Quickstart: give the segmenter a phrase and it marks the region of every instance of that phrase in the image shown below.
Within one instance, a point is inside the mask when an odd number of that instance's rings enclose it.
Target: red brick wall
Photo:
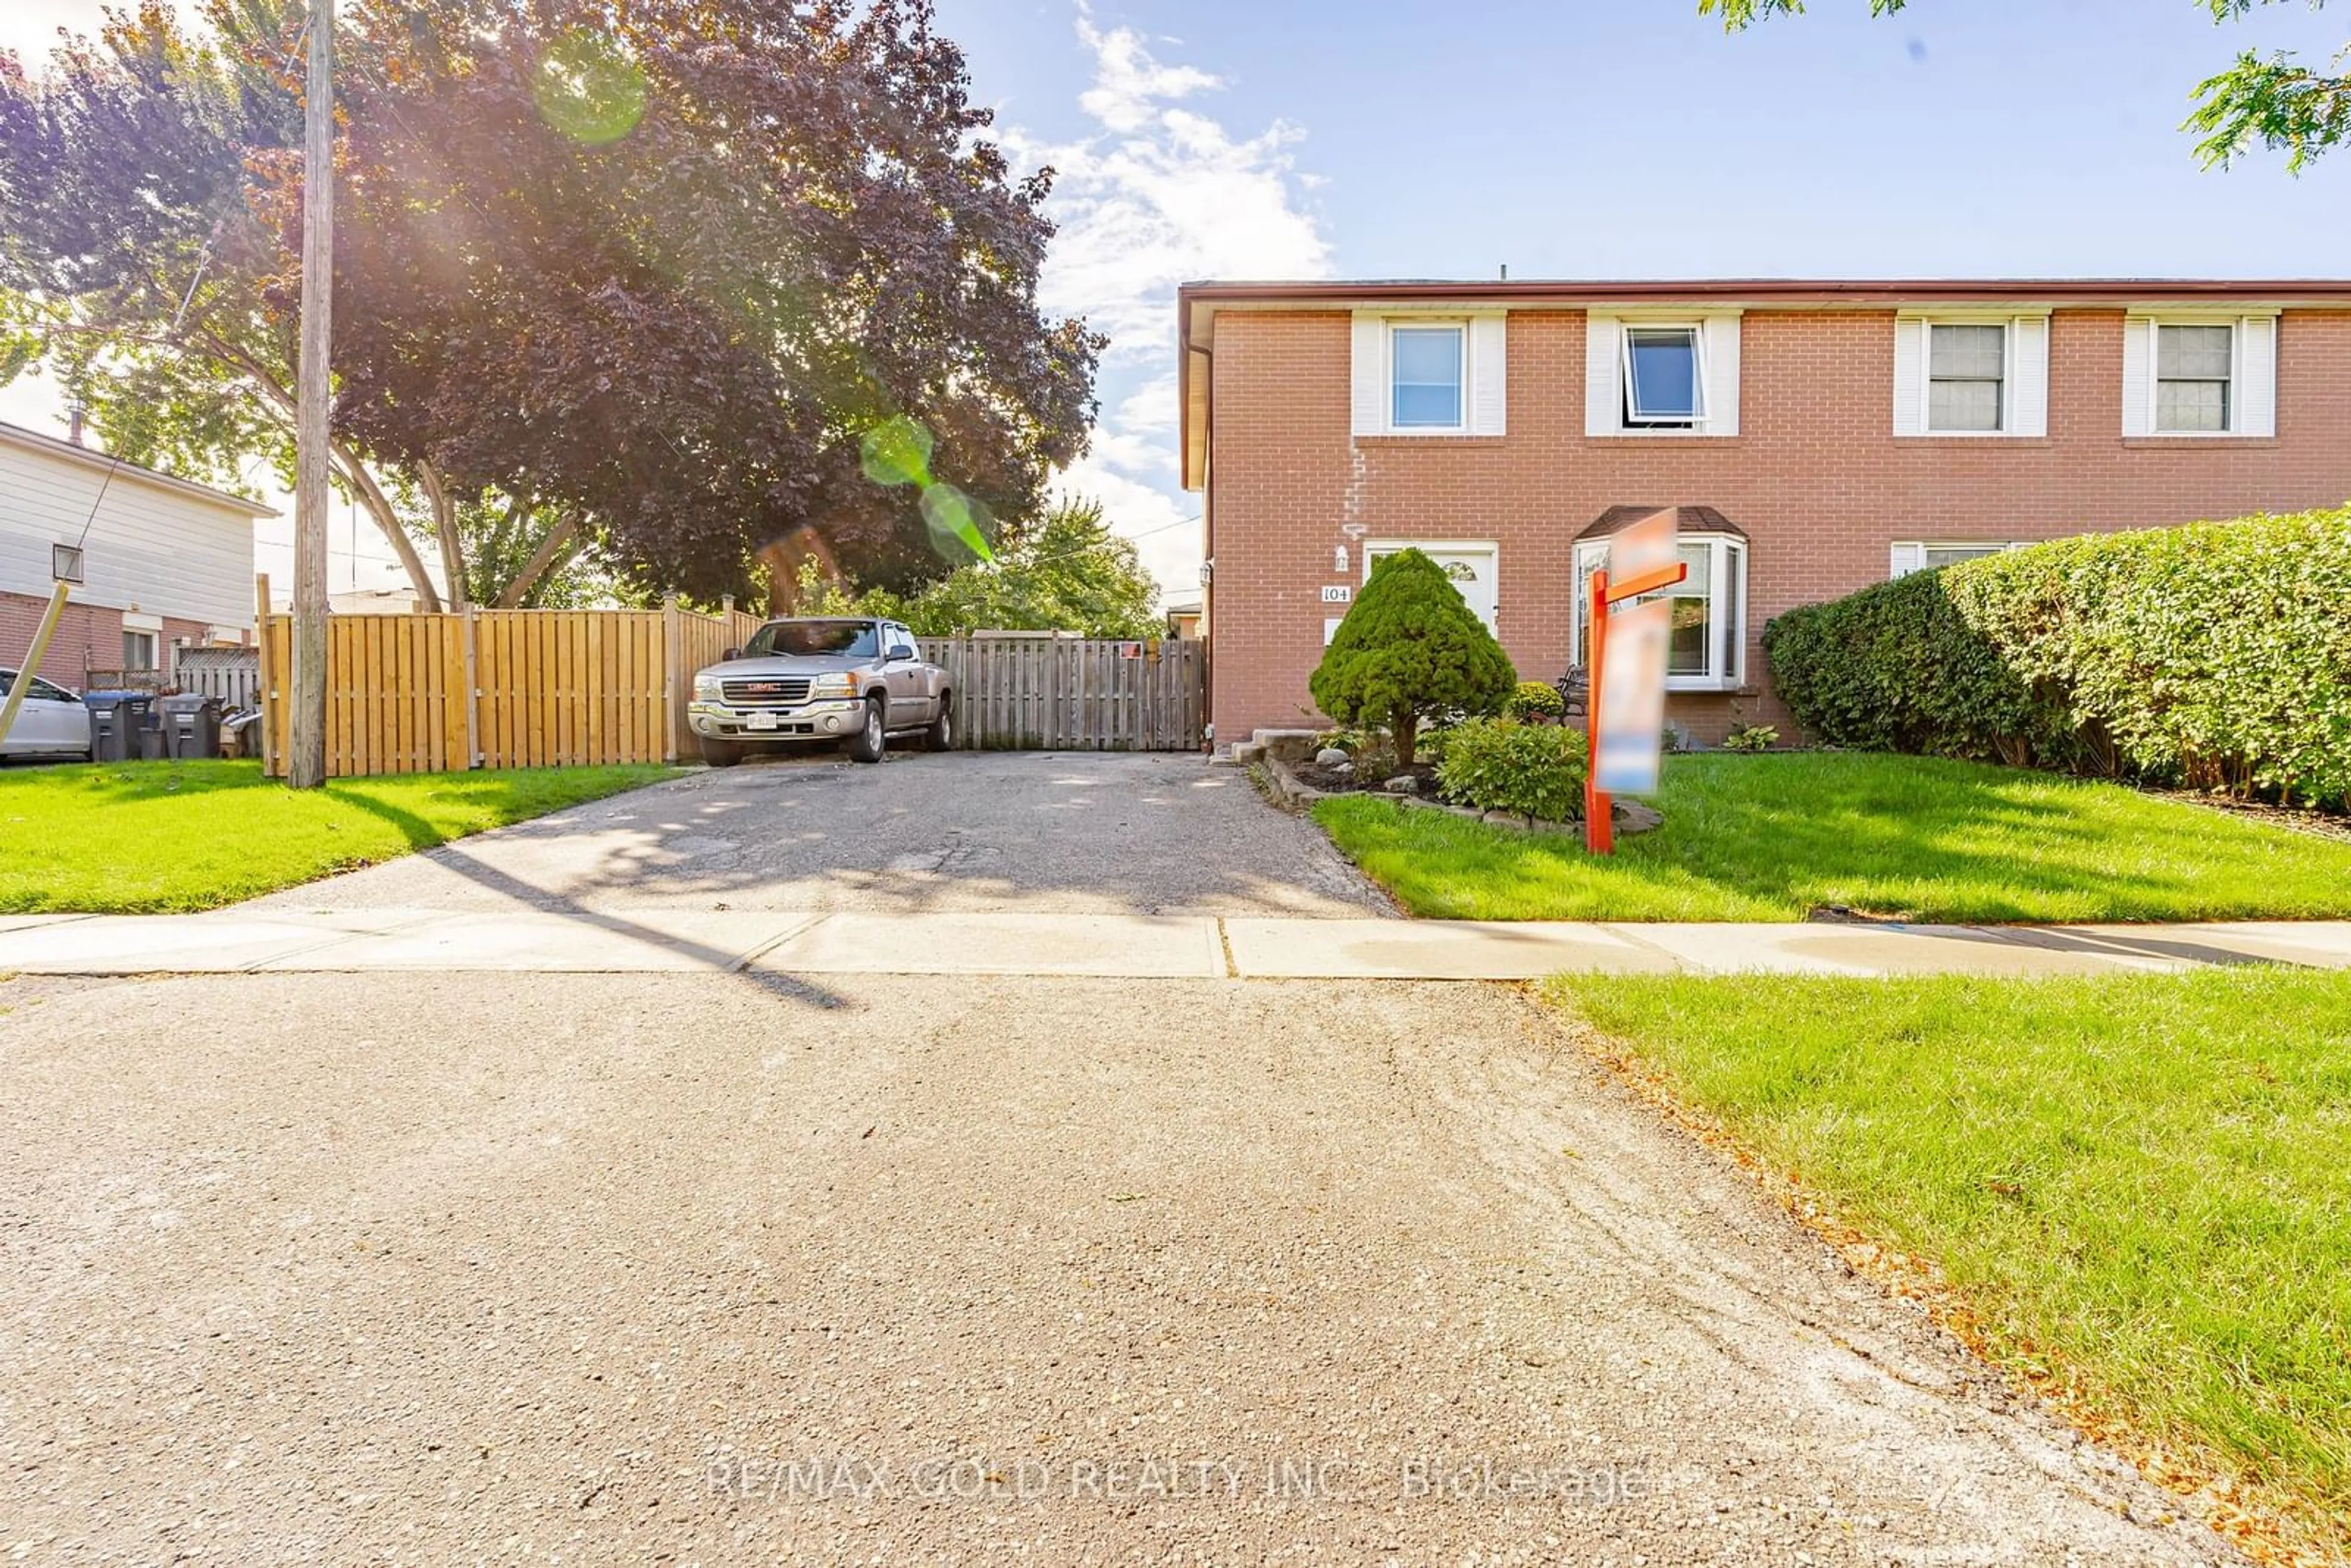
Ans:
[[[120,610],[82,604],[69,599],[41,664],[40,676],[76,690],[82,688],[84,672],[89,668],[112,669],[120,665],[122,621]],[[47,599],[0,591],[0,666],[20,668],[48,602]]]
[[[2034,539],[2351,500],[2351,312],[2288,311],[2279,328],[2275,439],[2121,437],[2122,312],[2078,308],[2052,316],[2047,439],[1892,436],[1893,313],[1749,311],[1741,321],[1740,435],[1718,439],[1584,435],[1584,320],[1581,312],[1513,312],[1508,325],[1509,434],[1501,438],[1350,437],[1350,317],[1344,312],[1222,313],[1216,321],[1210,495],[1212,716],[1220,745],[1264,728],[1312,723],[1305,680],[1322,655],[1324,611],[1318,595],[1350,515],[1378,538],[1498,540],[1500,639],[1525,678],[1556,679],[1568,664],[1573,537],[1612,504],[1709,505],[1750,534],[1748,672],[1758,695],[1673,695],[1667,711],[1706,740],[1719,738],[1735,699],[1748,717],[1786,721],[1769,688],[1759,639],[1769,616],[1885,580],[1895,539]]]
[[[86,670],[117,670],[121,666],[123,620],[120,610],[84,604],[69,599],[43,661],[41,676],[77,690],[82,688]],[[18,668],[27,652],[47,602],[47,599],[0,591],[0,667]],[[159,658],[167,668],[172,667],[173,654],[180,639],[200,646],[209,642],[210,623],[165,616],[159,637]]]

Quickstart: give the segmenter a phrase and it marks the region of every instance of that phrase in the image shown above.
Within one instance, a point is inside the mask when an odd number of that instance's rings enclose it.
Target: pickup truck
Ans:
[[[868,617],[796,617],[769,621],[740,649],[727,649],[721,663],[697,672],[687,714],[704,758],[713,767],[733,766],[753,750],[826,744],[841,746],[856,762],[880,762],[890,735],[918,731],[930,750],[947,750],[954,745],[953,695],[944,671],[922,659],[914,633],[898,622]]]

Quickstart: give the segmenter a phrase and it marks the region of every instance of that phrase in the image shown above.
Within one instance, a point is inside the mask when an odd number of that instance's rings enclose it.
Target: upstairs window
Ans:
[[[2283,324],[2277,308],[2253,306],[2231,313],[2150,308],[2126,313],[2122,360],[2122,433],[2125,437],[2273,438],[2277,432],[2278,359]]]
[[[1391,423],[1396,429],[1460,429],[1463,425],[1464,329],[1458,326],[1396,326],[1390,329]]]
[[[2231,431],[2235,330],[2230,324],[2192,325],[2159,325],[2157,330],[2157,379],[2156,429],[2158,433],[2216,434]]]
[[[1626,428],[1684,428],[1697,425],[1704,417],[1703,374],[1698,329],[1694,327],[1633,327],[1625,330],[1624,417]]]
[[[2000,324],[1936,324],[1929,327],[1928,427],[1930,432],[1998,432],[2003,429],[2007,328]]]

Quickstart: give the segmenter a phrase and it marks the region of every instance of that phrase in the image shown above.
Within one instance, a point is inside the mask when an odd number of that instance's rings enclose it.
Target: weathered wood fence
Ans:
[[[209,696],[219,702],[225,711],[251,707],[257,703],[260,687],[259,653],[254,647],[187,647],[175,651],[173,682],[182,692]]]
[[[983,634],[965,638],[921,640],[925,657],[946,671],[956,700],[961,747],[994,749],[1192,750],[1200,745],[1205,714],[1205,644],[1196,641],[1118,642],[1066,637]]]
[[[699,750],[686,721],[694,673],[749,639],[762,619],[738,611],[708,617],[671,603],[656,610],[516,611],[333,615],[328,625],[328,775],[334,776],[694,759]],[[1129,643],[987,635],[924,642],[925,654],[948,672],[964,747],[1059,749],[1195,749],[1199,744],[1206,687],[1203,644]],[[289,739],[291,617],[266,613],[259,619],[260,695],[266,769],[282,775]]]

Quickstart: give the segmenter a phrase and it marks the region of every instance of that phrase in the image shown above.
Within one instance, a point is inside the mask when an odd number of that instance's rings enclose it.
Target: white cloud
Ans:
[[[1119,532],[1133,536],[1171,601],[1196,596],[1201,528],[1177,526],[1199,513],[1198,497],[1183,493],[1178,484],[1178,418],[1174,338],[1176,285],[1205,277],[1312,277],[1331,273],[1331,248],[1304,198],[1311,182],[1293,165],[1302,129],[1280,120],[1254,135],[1236,136],[1222,121],[1184,102],[1221,89],[1222,78],[1190,66],[1161,62],[1142,35],[1128,27],[1102,28],[1081,3],[1075,22],[1078,39],[1093,58],[1094,78],[1077,101],[1098,129],[1075,141],[1051,144],[1008,128],[1004,139],[1008,154],[1030,167],[1050,163],[1059,173],[1049,210],[1060,226],[1040,280],[1040,299],[1052,312],[1081,315],[1110,339],[1096,385],[1102,410],[1088,455],[1060,476],[1063,489],[1101,498]]]
[[[1190,67],[1164,67],[1146,51],[1140,36],[1130,29],[1118,29],[1106,36],[1093,25],[1089,7],[1081,5],[1077,26],[1080,40],[1095,54],[1097,65],[1096,85],[1081,96],[1080,104],[1086,112],[1115,131],[1140,130],[1151,119],[1155,100],[1176,99],[1221,86],[1217,78]]]

